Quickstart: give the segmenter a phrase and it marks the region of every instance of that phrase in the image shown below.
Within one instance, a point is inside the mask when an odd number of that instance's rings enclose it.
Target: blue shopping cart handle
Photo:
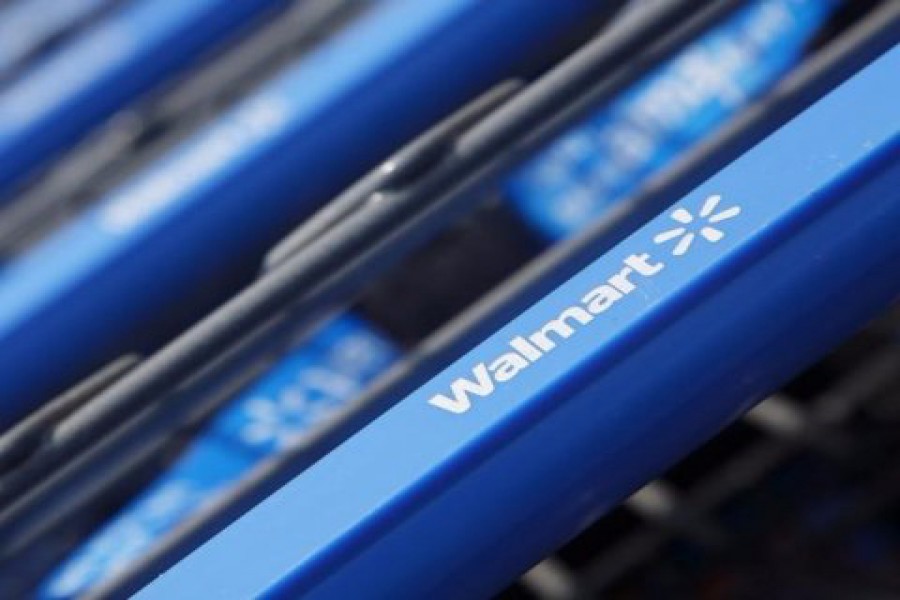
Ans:
[[[707,438],[900,295],[900,235],[900,104],[896,103],[900,49],[895,47],[698,187],[677,203],[516,317],[437,376],[148,585],[136,596],[143,599],[181,597],[451,598],[484,596],[500,587]]]
[[[286,0],[131,0],[120,9],[99,20],[79,36],[47,56],[0,91],[0,200],[11,200],[9,192],[28,176],[113,114],[140,96],[196,63],[200,56],[239,31],[268,10],[286,4]]]
[[[62,600],[88,594],[138,561],[167,535],[239,484],[252,469],[267,459],[277,456],[322,421],[341,409],[375,377],[389,367],[398,356],[397,348],[362,319],[345,314],[325,323],[286,356],[277,367],[242,391],[217,413],[171,466],[97,531],[50,574],[36,593],[36,597],[46,600]]]
[[[482,90],[514,73],[522,64],[523,55],[558,38],[584,18],[605,13],[608,4],[585,0],[568,0],[550,5],[540,0],[430,0],[380,0],[330,40],[295,63],[206,126],[0,270],[0,429],[7,427],[61,389],[129,349],[122,346],[134,332],[154,330],[168,307],[184,305],[242,261],[258,256],[289,229],[403,142]]]
[[[69,0],[62,2],[55,0],[20,0],[0,6],[0,81],[4,80],[19,69],[25,67],[29,60],[40,54],[47,44],[59,36],[65,36],[93,17],[113,4],[113,0]]]

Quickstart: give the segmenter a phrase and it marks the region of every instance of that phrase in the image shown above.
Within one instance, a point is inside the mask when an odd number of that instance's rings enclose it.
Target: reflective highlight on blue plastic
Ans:
[[[52,386],[68,381],[117,356],[123,335],[138,326],[151,327],[163,309],[188,299],[197,289],[223,275],[232,263],[259,255],[322,202],[338,193],[393,149],[497,80],[506,77],[526,52],[558,37],[586,16],[604,8],[595,0],[567,0],[551,3],[540,0],[383,0],[325,45],[296,64],[57,233],[44,240],[0,272],[0,427],[7,425],[45,398]]]
[[[538,233],[553,240],[571,235],[639,187],[640,183],[666,166],[682,152],[712,132],[754,97],[773,85],[784,72],[801,58],[805,48],[838,3],[828,0],[757,0],[711,33],[706,34],[583,125],[556,142],[513,177],[507,187],[514,204]]]
[[[210,49],[266,10],[286,2],[281,0],[133,0],[99,21],[79,36],[49,55],[0,92],[0,199],[9,188],[127,104],[192,64],[205,51]]]
[[[376,597],[444,598],[483,597],[497,589],[709,436],[898,297],[900,249],[900,105],[897,101],[900,49],[895,47],[544,298],[434,378],[146,587],[138,599],[205,596],[221,598],[277,597],[333,598]],[[538,333],[554,343],[533,353],[513,340],[526,337],[535,348],[543,345]],[[456,401],[457,413],[438,407],[440,395]]]
[[[260,461],[283,451],[314,426],[361,392],[366,385],[394,361],[397,354],[392,345],[360,320],[349,316],[342,316],[324,326],[283,359],[277,367],[228,404],[166,473],[76,551],[42,586],[39,597],[49,600],[76,597],[122,571],[151,548],[163,536],[199,510],[213,502],[235,485]]]

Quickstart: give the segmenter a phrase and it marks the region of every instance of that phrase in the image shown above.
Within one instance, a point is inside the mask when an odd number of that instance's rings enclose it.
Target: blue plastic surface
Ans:
[[[528,309],[430,381],[147,586],[137,597],[146,600],[178,597],[443,598],[479,597],[493,592],[707,438],[898,297],[900,249],[900,105],[897,101],[900,48],[894,48],[694,190],[679,202]]]
[[[834,10],[837,2],[829,0],[756,0],[717,28],[698,39],[596,115],[544,151],[512,177],[507,190],[515,206],[540,235],[553,240],[572,235],[635,190],[653,174],[662,170],[686,149],[712,133],[750,101],[770,87],[802,57],[809,42]]]
[[[176,306],[228,271],[229,265],[262,253],[301,218],[339,192],[390,151],[497,80],[505,78],[526,53],[555,38],[604,5],[593,0],[567,0],[551,3],[540,0],[383,0],[328,43],[293,66],[60,231],[48,237],[0,272],[0,427],[6,426],[47,397],[48,392],[119,355],[123,336],[138,327],[153,327],[166,306]]]
[[[125,569],[135,560],[153,548],[160,538],[234,486],[264,459],[282,452],[319,422],[356,396],[395,360],[398,351],[360,319],[344,315],[324,325],[268,373],[229,403],[212,421],[168,471],[82,545],[46,580],[39,593],[39,598],[60,600],[80,595]]]
[[[79,36],[50,54],[0,91],[0,200],[11,187],[128,103],[194,63],[196,58],[267,10],[286,2],[281,0],[131,0],[124,6],[99,21]]]
[[[12,71],[23,66],[23,61],[40,51],[45,43],[59,35],[65,35],[72,28],[84,22],[101,10],[111,5],[114,0],[23,0],[19,0],[0,7],[0,81]]]

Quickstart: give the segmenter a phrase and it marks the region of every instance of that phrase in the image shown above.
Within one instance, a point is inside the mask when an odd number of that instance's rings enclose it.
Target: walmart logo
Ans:
[[[719,195],[711,195],[705,201],[696,217],[687,209],[682,207],[676,208],[669,217],[679,225],[662,232],[652,239],[657,245],[673,242],[672,255],[681,256],[687,253],[698,236],[712,243],[720,242],[725,236],[725,232],[716,225],[720,223],[732,219],[741,213],[741,207],[736,205],[722,210],[717,210],[723,198]]]
[[[649,252],[635,252],[626,257],[601,280],[567,305],[559,307],[559,312],[533,330],[511,337],[498,355],[473,365],[466,373],[450,381],[448,387],[430,397],[428,403],[434,407],[452,414],[464,414],[472,408],[474,400],[488,398],[500,388],[562,345],[578,337],[578,333],[586,328],[635,294],[647,297],[639,291],[667,267],[666,263]],[[652,241],[657,245],[672,244],[672,256],[684,256],[698,238],[714,243],[721,241],[727,234],[719,225],[741,214],[741,208],[736,205],[720,209],[721,195],[711,195],[705,199],[696,215],[684,207],[675,208],[669,216],[677,225],[656,235]]]

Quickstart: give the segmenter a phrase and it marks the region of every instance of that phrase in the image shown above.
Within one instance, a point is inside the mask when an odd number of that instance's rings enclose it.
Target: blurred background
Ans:
[[[632,0],[614,12],[584,0],[508,2],[357,0],[0,0],[0,381],[0,399],[15,407],[0,415],[7,430],[97,370],[122,356],[150,355],[257,278],[266,251],[316,209],[425,129],[500,81],[535,79],[587,41],[661,0]],[[885,314],[521,577],[499,599],[679,598],[900,598],[900,340],[900,311]],[[747,0],[728,18],[525,164],[486,196],[477,210],[347,304],[363,330],[385,348],[368,372],[345,373],[355,394],[387,363],[408,351],[536,257],[635,194],[778,87],[779,83],[892,0]],[[181,456],[241,405],[237,399],[179,431],[156,458],[117,482],[100,499],[20,552],[0,553],[0,597],[76,597],[139,560],[207,503],[237,486],[261,458],[256,454],[234,471],[222,454],[179,472]],[[175,471],[201,491],[149,522],[140,505]],[[130,547],[114,531],[133,516],[141,538]],[[310,426],[285,412],[286,444]],[[317,391],[334,409],[353,394]],[[296,334],[289,352],[333,342],[307,343]],[[468,63],[443,62],[453,51],[464,54]],[[325,351],[302,358],[322,367]],[[501,17],[518,24],[499,36]],[[456,68],[428,69],[426,61]]]

